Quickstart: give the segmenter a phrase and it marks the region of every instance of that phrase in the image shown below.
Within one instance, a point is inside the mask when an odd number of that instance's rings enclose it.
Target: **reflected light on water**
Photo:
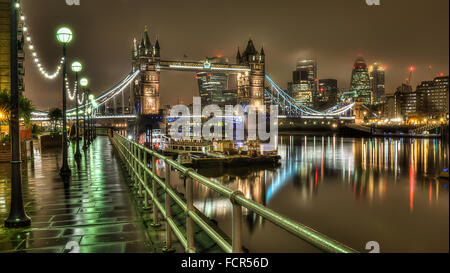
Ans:
[[[199,169],[200,173],[233,190],[241,190],[245,196],[286,216],[322,232],[335,239],[347,240],[351,246],[355,236],[366,236],[375,238],[382,230],[388,231],[387,226],[402,227],[405,221],[433,234],[433,228],[448,230],[448,188],[437,177],[441,170],[448,166],[448,143],[439,140],[417,139],[383,139],[347,138],[336,136],[280,136],[278,152],[282,159],[281,166],[260,168],[246,166],[230,169],[218,167]],[[203,186],[195,183],[195,206],[209,217],[216,219],[225,230],[230,226],[232,207],[229,201]],[[272,236],[274,231],[267,226],[262,218],[244,210],[246,231],[251,235]],[[407,241],[424,234],[411,234],[392,229],[388,234],[382,234],[394,243],[398,241]],[[439,221],[430,220],[436,227],[427,226],[425,218],[440,215]],[[375,219],[379,228],[366,227],[366,220]],[[422,244],[434,244],[433,240],[424,238]],[[277,231],[277,238],[285,238],[282,231]],[[177,188],[183,189],[179,180]],[[337,220],[343,216],[347,221]]]

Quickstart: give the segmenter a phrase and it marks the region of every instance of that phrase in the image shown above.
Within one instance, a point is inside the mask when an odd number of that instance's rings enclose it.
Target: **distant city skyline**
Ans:
[[[349,0],[344,3],[330,0],[308,1],[280,1],[274,9],[274,1],[230,1],[214,3],[201,0],[194,4],[181,1],[160,2],[156,3],[142,0],[98,1],[82,1],[80,6],[66,6],[64,1],[52,0],[31,1],[23,0],[22,4],[33,39],[43,65],[50,70],[57,67],[57,60],[60,56],[59,47],[55,39],[55,31],[59,25],[69,25],[74,31],[74,41],[68,48],[68,62],[76,58],[82,61],[85,67],[84,75],[91,79],[91,88],[95,94],[100,94],[109,88],[131,70],[131,51],[133,38],[140,40],[144,26],[148,24],[149,34],[153,40],[158,35],[161,46],[161,59],[176,60],[184,59],[196,61],[215,56],[226,56],[233,62],[238,46],[243,50],[250,35],[257,45],[264,45],[266,56],[266,72],[285,90],[299,59],[313,59],[317,61],[317,74],[319,79],[337,79],[340,89],[349,89],[353,63],[358,55],[362,55],[368,65],[379,63],[386,67],[386,94],[393,94],[409,75],[408,67],[416,67],[412,79],[413,89],[423,81],[430,80],[441,72],[447,75],[449,71],[448,12],[449,1],[445,0],[422,1],[416,0],[384,1],[381,6],[367,6],[363,0]],[[38,108],[44,110],[48,107],[59,106],[61,79],[51,81],[42,78],[31,58],[26,58],[26,94]],[[177,104],[178,97],[187,102],[192,101],[192,94],[199,94],[195,73],[163,72],[161,76],[161,104]],[[434,75],[428,69],[431,64]],[[301,28],[306,22],[310,26]]]

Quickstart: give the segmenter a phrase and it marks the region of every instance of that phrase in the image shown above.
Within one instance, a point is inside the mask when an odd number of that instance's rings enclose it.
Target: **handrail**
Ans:
[[[242,207],[258,215],[303,240],[322,251],[336,253],[355,253],[355,250],[322,234],[315,230],[287,218],[272,210],[244,197],[240,191],[234,191],[210,180],[194,171],[179,164],[173,160],[134,142],[115,132],[111,140],[125,164],[141,196],[143,192],[146,207],[150,203],[149,196],[153,204],[153,225],[158,225],[158,211],[167,220],[166,237],[166,250],[171,248],[171,230],[175,234],[187,252],[195,252],[194,243],[193,226],[194,222],[227,253],[237,253],[242,252],[241,246],[242,236]],[[193,204],[193,179],[201,184],[229,199],[233,206],[232,227],[232,245],[198,215]],[[186,178],[186,204],[170,186],[170,168],[180,171]],[[186,238],[173,221],[171,214],[171,204],[173,200],[186,212]],[[156,159],[163,160],[166,164],[164,181],[156,173]],[[159,202],[156,193],[156,187],[157,183],[165,192],[165,205]],[[152,160],[151,168],[148,167],[147,160],[149,155]]]

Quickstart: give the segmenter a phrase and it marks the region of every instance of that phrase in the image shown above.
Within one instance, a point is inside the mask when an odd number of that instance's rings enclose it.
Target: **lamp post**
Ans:
[[[96,110],[98,106],[95,100],[93,98],[92,100],[92,105],[91,120],[92,124],[91,125],[91,142],[93,142],[96,137],[96,131],[94,125],[94,121],[93,116],[94,118],[95,110]]]
[[[77,159],[81,158],[81,156],[79,144],[79,111],[78,106],[79,108],[78,101],[78,72],[81,72],[83,67],[81,63],[77,61],[76,61],[72,63],[71,67],[73,72],[75,72],[75,79],[76,85],[75,90],[76,118],[76,151],[74,157]]]
[[[17,10],[19,3],[15,0],[11,0],[10,5],[10,48],[11,56],[10,60],[11,68],[11,105],[10,128],[12,153],[11,168],[11,204],[9,217],[5,221],[5,227],[10,228],[19,228],[31,226],[31,219],[26,214],[24,210],[22,192],[21,169],[20,146],[19,119],[19,101],[18,78],[18,65],[17,61],[18,57],[17,20]]]
[[[88,145],[90,145],[93,139],[92,132],[92,113],[93,109],[91,106],[89,109],[88,116],[89,114],[88,129],[89,132],[88,137]],[[93,106],[94,99],[94,95],[90,94],[92,95],[89,95],[89,100],[91,105]]]
[[[86,140],[86,146],[87,144],[86,149],[90,144],[90,116],[91,106],[88,106],[87,110],[86,108],[87,123]]]
[[[60,171],[60,175],[64,178],[67,178],[71,176],[71,171],[68,165],[68,141],[67,137],[66,118],[66,45],[71,42],[72,38],[72,32],[69,28],[65,27],[61,27],[57,32],[57,39],[63,46],[63,71],[62,75],[63,79],[63,87],[62,91],[63,103],[63,160],[62,167]]]
[[[88,102],[87,104],[86,90],[86,86],[87,88],[89,82],[87,78],[82,78],[80,81],[80,85],[83,89],[83,96],[84,100],[83,115],[84,115],[83,120],[83,150],[86,150],[87,148],[87,143],[86,139],[87,135],[86,126],[86,119],[87,115],[86,114]]]

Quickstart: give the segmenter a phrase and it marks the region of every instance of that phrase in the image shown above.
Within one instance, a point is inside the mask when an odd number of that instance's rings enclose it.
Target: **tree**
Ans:
[[[49,112],[48,116],[52,125],[53,125],[53,129],[54,133],[56,131],[56,127],[59,121],[63,118],[63,114],[61,109],[57,108],[53,108],[49,110]]]
[[[35,110],[32,104],[31,100],[27,99],[29,98],[24,97],[22,93],[20,93],[19,96],[19,114],[20,118],[23,118],[25,124],[29,125],[31,122],[31,116],[33,111]],[[6,90],[1,90],[0,93],[0,112],[5,116],[5,120],[10,121],[11,109],[11,97],[10,93]]]

